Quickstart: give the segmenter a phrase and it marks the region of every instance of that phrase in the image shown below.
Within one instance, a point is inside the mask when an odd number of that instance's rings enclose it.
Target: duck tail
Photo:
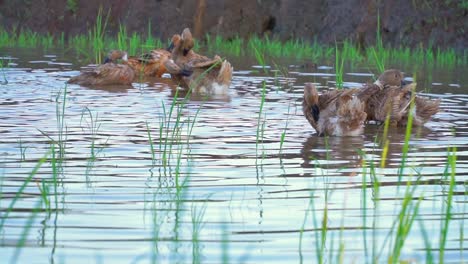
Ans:
[[[317,90],[314,84],[312,83],[305,83],[304,94],[304,100],[306,104],[310,106],[317,105],[318,105],[318,101],[319,95]]]
[[[73,77],[68,80],[67,83],[72,84],[87,85],[91,85],[94,83],[95,79],[95,77],[93,73],[91,72],[84,72],[77,76],[75,76]]]
[[[357,97],[351,95],[347,95],[339,98],[338,102],[339,106],[337,107],[338,111],[337,112],[340,117],[340,122],[339,126],[345,130],[350,135],[356,135],[360,134],[366,120],[367,116],[364,103]]]
[[[319,119],[320,110],[318,106],[319,100],[319,95],[317,90],[314,84],[310,83],[306,83],[305,86],[304,91],[303,108],[303,112],[306,118],[312,125],[313,126],[312,122],[317,122]]]
[[[218,82],[225,85],[230,85],[232,78],[233,67],[231,65],[227,60],[224,60],[221,65],[217,78]]]

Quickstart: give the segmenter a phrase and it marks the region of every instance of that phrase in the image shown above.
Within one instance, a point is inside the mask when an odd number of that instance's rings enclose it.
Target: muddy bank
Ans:
[[[150,1],[138,0],[98,0],[92,1],[74,0],[0,0],[0,21],[4,28],[30,29],[40,33],[56,33],[65,32],[67,36],[88,32],[93,27],[100,6],[110,15],[107,27],[108,34],[115,34],[119,28],[119,24],[126,24],[128,32],[146,33],[150,24],[153,36],[166,38],[186,27],[192,28],[196,36],[201,37],[207,34],[218,34],[228,38],[236,36],[247,37],[254,34],[268,34],[285,40],[291,38],[316,39],[324,43],[331,43],[349,38],[363,45],[375,44],[376,30],[378,26],[377,20],[380,16],[380,28],[384,42],[396,46],[400,44],[414,46],[418,45],[444,47],[453,47],[462,51],[468,44],[468,7],[465,1],[436,1],[416,0],[412,1],[400,0],[389,1],[363,0],[311,0],[307,1],[297,0],[157,0]]]

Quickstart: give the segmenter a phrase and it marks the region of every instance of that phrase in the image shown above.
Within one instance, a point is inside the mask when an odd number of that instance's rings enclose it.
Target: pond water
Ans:
[[[304,82],[317,82],[322,89],[333,86],[334,70],[324,63],[317,68],[299,67],[305,62],[285,59],[277,62],[285,69],[275,72],[273,65],[266,74],[252,59],[230,59],[236,70],[228,96],[206,98],[193,94],[185,104],[179,99],[169,78],[146,80],[129,87],[88,88],[64,83],[85,65],[62,50],[44,52],[39,50],[1,49],[2,61],[10,63],[0,71],[0,80],[8,80],[0,86],[0,135],[1,219],[3,226],[0,236],[1,262],[42,263],[146,263],[150,261],[168,263],[298,263],[302,262],[351,263],[371,262],[374,256],[378,263],[386,263],[390,255],[409,262],[425,263],[431,255],[435,262],[439,261],[441,239],[446,233],[445,250],[441,258],[447,263],[459,263],[467,260],[466,241],[468,158],[468,121],[467,68],[423,68],[414,72],[412,66],[397,65],[410,76],[417,74],[419,90],[425,90],[424,96],[442,99],[441,110],[426,126],[412,134],[405,166],[401,170],[405,137],[404,129],[390,130],[387,157],[382,167],[382,127],[368,124],[362,137],[318,137],[302,115],[301,105]],[[345,69],[346,86],[358,86],[374,78],[367,66],[356,66]],[[415,216],[408,234],[398,232],[400,224],[406,223],[398,217],[406,203],[408,219]],[[456,164],[453,169],[447,161],[455,156]],[[261,104],[263,83],[265,83],[265,103]],[[455,184],[452,189],[449,183],[453,172]],[[38,173],[30,174],[39,163]],[[403,241],[400,254],[397,241]],[[170,115],[174,99],[178,102]],[[380,187],[373,188],[376,179]],[[451,217],[447,223],[447,209]]]

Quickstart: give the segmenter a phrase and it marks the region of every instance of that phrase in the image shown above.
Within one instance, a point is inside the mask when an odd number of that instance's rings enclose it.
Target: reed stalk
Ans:
[[[337,89],[343,89],[343,85],[344,81],[343,82],[344,66],[344,58],[338,47],[338,44],[336,44],[335,47],[335,67],[336,81],[336,85]]]
[[[450,225],[450,222],[452,218],[452,213],[454,190],[456,182],[455,183],[456,167],[456,163],[457,159],[456,154],[456,147],[452,147],[449,151],[447,159],[447,167],[446,171],[449,171],[448,175],[445,175],[445,178],[448,178],[449,187],[448,191],[446,195],[446,199],[443,203],[441,208],[443,209],[442,214],[445,216],[441,222],[441,226],[440,228],[441,232],[439,242],[439,263],[443,263],[444,261],[445,252],[448,233]]]
[[[105,52],[105,40],[104,42],[105,34],[104,36],[107,26],[108,20],[110,16],[111,9],[109,9],[105,18],[103,18],[103,10],[102,6],[101,6],[98,11],[97,17],[96,18],[96,22],[93,29],[89,34],[89,38],[91,41],[95,57],[95,61],[98,65],[102,63],[102,57],[104,56]]]
[[[262,86],[260,104],[259,108],[259,112],[257,120],[256,140],[256,156],[258,157],[259,146],[263,141],[264,127],[265,119],[262,124],[262,119],[263,111],[266,95],[266,84],[267,83],[263,82]],[[262,155],[263,157],[263,152]]]
[[[4,224],[5,222],[8,218],[9,213],[13,210],[16,203],[21,197],[26,187],[37,173],[41,167],[47,160],[50,154],[49,150],[38,162],[29,174],[24,180],[22,184],[11,201],[9,205],[6,209],[0,220],[0,232],[3,231]]]

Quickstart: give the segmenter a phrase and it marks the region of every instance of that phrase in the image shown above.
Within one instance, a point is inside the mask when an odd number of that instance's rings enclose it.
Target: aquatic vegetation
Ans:
[[[402,249],[403,249],[405,241],[406,241],[411,230],[413,222],[418,214],[421,198],[417,200],[416,204],[413,203],[414,195],[416,187],[411,188],[411,183],[412,182],[408,181],[407,190],[406,190],[398,217],[395,223],[398,223],[397,230],[395,236],[394,246],[388,262],[391,263],[399,263],[401,262],[400,258]]]
[[[368,48],[368,50],[371,54],[375,61],[376,69],[377,67],[378,72],[384,72],[386,68],[385,65],[385,58],[387,57],[385,53],[385,52],[381,51],[383,50],[377,51],[377,49],[373,47]]]
[[[240,37],[236,37],[228,40],[223,39],[221,36],[217,36],[213,37],[208,34],[205,37],[205,44],[207,51],[214,54],[221,53],[230,55],[238,57],[245,55],[243,51],[244,44],[244,40]]]
[[[90,179],[91,173],[94,167],[95,163],[104,150],[110,137],[108,137],[104,143],[98,144],[97,139],[98,141],[98,133],[101,126],[98,113],[94,115],[90,109],[87,106],[82,112],[80,122],[80,126],[87,129],[89,132],[91,140],[89,150],[90,148],[90,153],[88,159],[87,157],[87,162],[85,174],[87,181],[88,186],[91,186]],[[82,126],[82,122],[86,123],[84,127]]]
[[[0,85],[4,85],[8,84],[8,79],[7,81],[5,67],[6,66],[7,67],[8,67],[10,62],[6,62],[4,60],[0,60],[0,69],[2,73],[3,81],[0,82]],[[4,67],[4,62],[5,64],[6,65]]]
[[[279,153],[280,157],[282,154],[284,142],[285,142],[286,134],[288,130],[288,126],[290,119],[289,120],[290,116],[291,105],[289,103],[287,113],[287,117],[284,128],[282,132],[280,138]]]
[[[20,238],[15,246],[15,250],[14,253],[11,258],[10,263],[16,263],[18,262],[18,258],[21,253],[22,250],[25,246],[28,235],[33,226],[33,223],[35,219],[40,211],[40,207],[41,201],[37,201],[31,213],[31,214],[27,220],[21,233]]]
[[[336,87],[339,89],[343,89],[343,83],[344,65],[344,58],[343,53],[340,53],[340,51],[337,45],[335,47],[335,67],[336,83]]]
[[[444,181],[448,182],[449,188],[447,192],[446,200],[442,202],[441,210],[441,214],[444,216],[441,222],[439,244],[439,263],[443,263],[445,258],[444,257],[446,247],[447,237],[451,221],[453,217],[453,213],[452,209],[453,205],[453,200],[455,184],[456,164],[457,157],[456,156],[456,147],[454,147],[449,149],[447,159],[447,166],[444,175]]]
[[[21,138],[18,141],[19,150],[20,150],[21,161],[25,161],[26,159],[26,150],[29,148],[26,146],[24,146],[22,141]]]
[[[108,21],[110,14],[110,8],[103,22],[103,11],[102,6],[99,10],[96,18],[96,22],[91,32],[89,32],[89,39],[91,40],[93,51],[94,51],[95,61],[97,64],[101,64],[103,58],[105,53],[105,45],[104,41],[105,33]]]
[[[254,46],[252,46],[255,52],[255,57],[257,61],[262,68],[263,72],[265,73],[269,72],[267,70],[265,59],[265,56],[263,52],[262,52]]]
[[[40,46],[46,49],[57,46],[62,47],[68,47],[75,50],[78,55],[89,56],[89,50],[93,51],[93,58],[96,63],[100,63],[103,56],[107,51],[115,48],[126,50],[131,54],[138,54],[154,48],[164,47],[168,40],[161,40],[153,37],[150,22],[145,33],[133,32],[130,36],[125,25],[120,25],[116,36],[107,35],[106,31],[109,18],[109,12],[105,13],[99,9],[94,26],[89,30],[88,34],[69,36],[67,42],[63,32],[56,35],[46,34],[42,35],[32,31],[24,30],[19,31],[16,27],[10,29],[0,28],[0,47],[22,47],[27,48]],[[244,40],[239,37],[225,39],[219,36],[206,35],[204,40],[196,40],[194,50],[202,49],[214,54],[225,54],[229,56],[251,56],[256,58],[260,65],[267,65],[269,59],[286,57],[300,60],[306,58],[312,61],[336,61],[336,47],[312,41],[297,39],[288,40],[284,42],[274,38],[254,36]],[[406,47],[389,47],[384,45],[378,25],[376,32],[376,45],[363,48],[348,40],[339,43],[341,58],[350,64],[363,63],[375,66],[379,72],[386,66],[396,63],[408,65],[416,63],[420,65],[424,64],[445,67],[452,67],[456,65],[468,65],[468,55],[466,51],[458,52],[451,48],[446,49],[436,48],[430,45],[426,47],[420,46],[412,48]]]
[[[260,103],[259,107],[257,123],[256,136],[256,142],[255,140],[256,146],[256,155],[258,158],[259,154],[259,147],[262,146],[263,148],[263,140],[265,129],[266,117],[266,113],[262,112],[264,111],[264,107],[266,95],[266,84],[267,83],[263,82],[261,93]],[[262,150],[262,158],[264,155],[264,150]]]
[[[205,202],[201,207],[197,207],[193,203],[191,209],[192,231],[192,263],[201,263],[202,261],[202,248],[199,243],[200,243],[200,236],[203,228],[205,224],[203,220],[206,212],[206,208],[207,206]]]
[[[448,117],[443,115],[432,124],[437,130],[419,138],[418,131],[408,130],[391,131],[388,116],[383,126],[370,126],[373,130],[356,139],[316,137],[304,128],[303,116],[297,111],[299,104],[298,83],[313,77],[298,77],[282,59],[305,59],[334,66],[344,82],[354,63],[368,65],[371,72],[378,71],[379,65],[391,65],[396,56],[411,69],[412,57],[433,63],[460,63],[460,55],[438,55],[436,50],[401,48],[388,48],[359,51],[352,42],[345,41],[332,47],[300,40],[281,41],[258,38],[253,42],[256,48],[249,48],[248,40],[207,37],[208,41],[199,41],[200,48],[229,56],[251,56],[255,61],[255,50],[265,65],[274,65],[274,70],[241,75],[230,89],[231,101],[220,101],[209,96],[195,97],[193,90],[170,89],[165,83],[148,83],[116,93],[109,90],[65,86],[42,101],[41,92],[22,84],[18,86],[22,97],[33,90],[34,101],[20,97],[10,106],[8,100],[0,107],[12,111],[2,115],[3,120],[22,119],[25,109],[48,114],[49,122],[39,122],[29,115],[27,126],[13,124],[0,142],[2,149],[0,176],[0,231],[6,259],[16,263],[32,256],[52,262],[75,262],[75,255],[97,255],[96,262],[106,262],[117,257],[124,262],[235,263],[256,262],[344,263],[348,260],[366,263],[407,263],[461,262],[465,259],[466,177],[463,173],[465,150],[463,118],[465,114],[464,99],[445,94],[455,110],[447,114],[460,131],[450,134],[439,122],[445,122]],[[104,42],[128,48],[133,44],[136,52],[159,40],[137,34],[129,35],[124,27],[116,41],[105,35]],[[91,50],[88,35],[75,40],[85,52]],[[93,189],[86,188],[87,175],[93,175]],[[454,137],[458,148],[447,146]],[[69,42],[60,37],[53,44]],[[44,137],[37,137],[36,128],[41,130]]]
[[[128,46],[127,44],[128,40],[127,29],[126,31],[126,26],[122,25],[119,25],[119,31],[117,35],[117,44],[118,50],[128,51]]]

